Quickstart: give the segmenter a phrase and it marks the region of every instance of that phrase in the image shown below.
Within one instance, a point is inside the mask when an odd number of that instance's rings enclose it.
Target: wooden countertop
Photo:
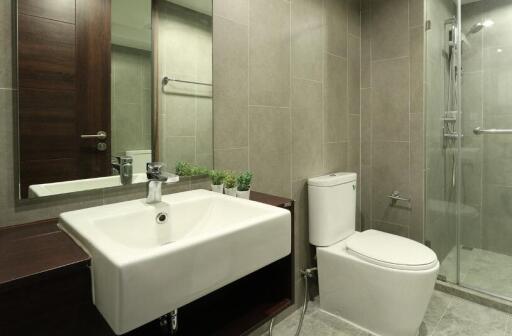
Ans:
[[[65,233],[57,227],[57,218],[33,223],[0,228],[0,289],[5,289],[11,286],[18,285],[35,278],[47,276],[59,271],[64,271],[90,262],[90,257]],[[250,199],[278,207],[290,207],[294,202],[289,199],[257,192],[251,191]]]
[[[8,227],[0,229],[0,289],[6,289],[12,286],[21,284],[32,279],[47,276],[59,271],[68,270],[72,268],[89,262],[90,258],[70,237],[59,229],[56,224],[57,220],[53,219],[33,223]]]

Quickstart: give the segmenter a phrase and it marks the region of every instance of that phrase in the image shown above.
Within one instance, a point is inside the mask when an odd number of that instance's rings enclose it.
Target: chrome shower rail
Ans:
[[[194,84],[208,86],[212,86],[212,84],[210,83],[199,82],[182,80],[171,77],[165,76],[162,81],[162,82],[164,86],[168,84],[170,82],[177,82],[181,83]]]
[[[485,134],[512,134],[512,129],[483,129],[480,127],[478,127],[473,130],[474,134],[478,135]]]

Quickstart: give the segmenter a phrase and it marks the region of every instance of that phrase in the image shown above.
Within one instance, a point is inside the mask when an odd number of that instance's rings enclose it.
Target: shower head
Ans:
[[[491,20],[485,20],[482,22],[478,22],[473,25],[468,31],[467,35],[478,33],[480,31],[485,27],[489,27],[493,25],[495,23]]]

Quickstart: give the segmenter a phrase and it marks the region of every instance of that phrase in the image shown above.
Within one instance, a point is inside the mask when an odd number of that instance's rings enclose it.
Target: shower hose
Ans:
[[[309,298],[309,291],[308,287],[309,279],[313,277],[313,272],[317,270],[316,266],[315,268],[311,268],[303,270],[301,272],[304,279],[305,286],[304,295],[304,300],[303,304],[300,318],[295,335],[295,336],[299,336],[302,326],[305,314],[307,310]],[[268,333],[269,336],[272,336],[274,320],[274,317],[270,322]]]

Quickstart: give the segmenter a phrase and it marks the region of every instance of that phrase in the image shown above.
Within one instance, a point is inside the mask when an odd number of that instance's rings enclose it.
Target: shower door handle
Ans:
[[[480,127],[478,127],[473,130],[473,133],[477,135],[486,134],[512,134],[512,129],[483,129]]]

